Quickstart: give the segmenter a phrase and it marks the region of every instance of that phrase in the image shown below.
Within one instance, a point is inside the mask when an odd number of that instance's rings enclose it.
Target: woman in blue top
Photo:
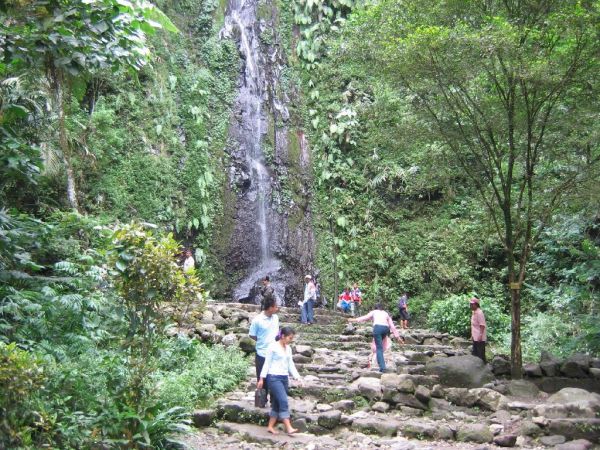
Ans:
[[[265,379],[271,396],[271,410],[269,416],[268,431],[273,434],[279,433],[274,428],[278,420],[282,421],[288,434],[296,433],[298,430],[293,428],[290,421],[290,415],[288,403],[289,377],[290,373],[296,380],[302,380],[294,364],[292,357],[291,343],[295,336],[295,332],[293,328],[289,327],[282,327],[280,334],[280,339],[269,346],[264,364],[260,375],[260,379],[257,384],[257,388],[262,389]]]

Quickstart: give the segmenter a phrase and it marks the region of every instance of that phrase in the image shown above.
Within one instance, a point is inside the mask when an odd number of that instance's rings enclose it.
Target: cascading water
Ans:
[[[238,117],[239,131],[232,135],[240,152],[245,158],[245,165],[239,170],[246,172],[249,183],[245,194],[247,201],[244,207],[253,211],[256,228],[258,230],[257,243],[251,242],[255,236],[247,232],[248,246],[260,256],[254,259],[254,266],[234,291],[234,296],[237,300],[246,298],[258,280],[279,270],[281,264],[273,255],[270,248],[270,241],[272,236],[269,217],[271,213],[269,206],[269,199],[271,191],[271,176],[266,166],[261,143],[265,127],[262,125],[266,120],[263,107],[266,92],[264,75],[261,71],[261,53],[257,35],[256,4],[254,0],[230,0],[221,37],[229,37],[238,34],[239,51],[243,57],[244,63],[240,83],[240,89],[235,108]],[[283,292],[279,292],[279,297],[283,298]],[[279,286],[275,285],[276,292]]]

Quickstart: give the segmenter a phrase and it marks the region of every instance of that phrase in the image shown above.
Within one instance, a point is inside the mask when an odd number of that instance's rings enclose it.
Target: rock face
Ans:
[[[224,259],[225,279],[235,282],[227,292],[217,293],[226,297],[233,294],[235,301],[258,303],[256,281],[269,274],[278,298],[289,305],[300,298],[303,274],[312,270],[314,239],[311,223],[310,194],[310,154],[303,131],[291,128],[288,107],[290,90],[282,88],[282,74],[287,64],[284,53],[280,51],[279,37],[267,42],[262,37],[276,28],[276,16],[258,18],[258,1],[233,2],[228,6],[221,37],[233,39],[237,44],[242,62],[238,85],[239,89],[229,128],[229,143],[226,149],[229,157],[228,184],[223,194],[224,214],[216,229],[216,252]]]
[[[425,369],[425,373],[431,375],[437,375],[441,383],[448,386],[471,388],[481,387],[493,379],[493,375],[481,359],[471,355],[466,355],[462,356],[455,356],[432,361],[426,364]]]

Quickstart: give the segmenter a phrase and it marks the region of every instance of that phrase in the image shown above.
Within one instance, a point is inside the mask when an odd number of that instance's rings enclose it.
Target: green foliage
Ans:
[[[34,402],[32,400],[45,381],[45,374],[38,358],[28,352],[21,350],[13,343],[6,345],[0,341],[0,390],[4,393],[0,397],[0,446],[12,448],[31,445],[31,438],[33,421],[36,414]]]
[[[470,334],[471,312],[469,304],[469,299],[474,295],[470,294],[468,295],[453,295],[444,299],[436,301],[432,304],[428,317],[428,325],[439,331],[466,338],[471,338]],[[486,319],[486,328],[487,340],[490,342],[494,342],[507,333],[510,323],[510,318],[501,306],[501,302],[494,298],[483,298],[481,302],[481,307],[484,312]]]
[[[208,347],[195,341],[191,341],[181,337],[174,341],[165,343],[165,347],[161,351],[161,369],[153,377],[158,387],[157,398],[160,404],[166,407],[177,406],[182,406],[189,410],[205,405],[212,399],[232,389],[246,377],[248,362],[238,348],[227,348],[220,346]]]

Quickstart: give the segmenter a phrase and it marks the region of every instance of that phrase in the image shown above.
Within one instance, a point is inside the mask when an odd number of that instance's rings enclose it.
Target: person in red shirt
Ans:
[[[471,334],[473,345],[472,354],[482,359],[485,364],[486,362],[485,350],[486,342],[486,323],[485,316],[480,307],[480,301],[477,297],[470,298],[470,307],[472,312],[471,323]]]
[[[352,298],[350,294],[350,290],[347,286],[339,297],[338,306],[342,311],[346,313],[350,312],[351,306]]]
[[[351,307],[351,311],[352,315],[360,315],[360,309],[362,302],[362,293],[357,283],[353,283],[353,288],[350,292],[351,300],[352,300]]]

